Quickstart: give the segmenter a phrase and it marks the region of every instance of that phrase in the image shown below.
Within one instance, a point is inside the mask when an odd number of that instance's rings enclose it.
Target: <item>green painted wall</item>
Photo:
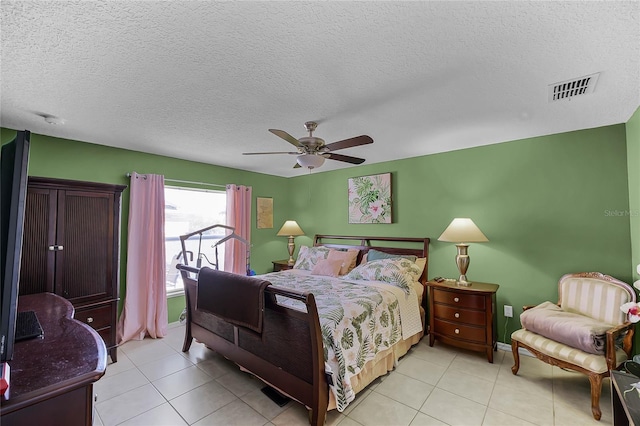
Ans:
[[[509,341],[509,334],[519,327],[518,319],[524,305],[557,300],[557,280],[566,272],[599,271],[629,282],[631,265],[629,217],[612,216],[606,212],[629,210],[629,195],[627,187],[627,151],[624,125],[616,125],[439,154],[312,174],[293,178],[295,218],[309,237],[318,232],[352,235],[425,236],[431,237],[429,276],[457,277],[457,270],[454,261],[456,250],[454,244],[437,242],[438,237],[454,217],[471,217],[491,241],[481,244],[471,244],[469,251],[471,262],[467,275],[471,280],[498,283],[499,341]],[[394,224],[380,225],[347,224],[347,178],[386,172],[392,172],[393,208]],[[502,314],[504,303],[514,306],[514,317],[506,327]],[[299,236],[298,243],[308,244],[312,240]]]
[[[632,263],[632,273],[635,280],[640,280],[640,275],[637,271],[637,267],[640,263],[640,108],[638,108],[630,119],[626,124],[627,156],[629,193],[629,204],[631,239]]]
[[[220,184],[232,183],[253,186],[254,207],[256,197],[272,197],[274,201],[274,229],[256,229],[255,208],[252,214],[252,231],[251,266],[259,273],[269,272],[272,268],[271,259],[282,258],[287,254],[286,239],[275,237],[280,225],[290,213],[288,190],[290,183],[288,179],[229,168],[181,160],[172,158],[58,138],[32,134],[29,169],[28,175],[129,185],[129,179],[125,177],[128,172],[163,174],[166,178]],[[126,268],[129,189],[123,192],[122,208],[121,263],[120,295],[124,299],[126,284]],[[176,321],[185,304],[183,297],[168,298],[170,316],[169,321]],[[4,143],[12,140],[16,131],[3,128],[0,131],[0,140]]]
[[[324,172],[319,171],[288,179],[69,140],[33,135],[30,168],[31,175],[127,184],[126,172],[161,173],[168,178],[215,183],[236,183],[253,186],[253,196],[274,197],[274,229],[255,230],[255,210],[252,222],[252,266],[259,274],[271,270],[271,260],[286,258],[286,238],[274,236],[285,219],[296,219],[307,235],[296,238],[296,246],[309,245],[314,233],[383,236],[431,236],[429,276],[456,276],[454,244],[437,242],[437,238],[454,217],[471,217],[489,238],[489,243],[470,245],[471,260],[468,275],[472,280],[498,283],[499,340],[508,342],[510,333],[517,328],[522,305],[557,299],[557,279],[566,272],[600,271],[630,282],[633,276],[629,266],[638,262],[638,237],[630,238],[630,218],[615,212],[638,210],[630,191],[638,191],[638,164],[627,166],[627,157],[637,159],[639,117],[638,111],[627,125],[616,125],[439,154]],[[386,172],[392,173],[394,223],[386,225],[349,225],[347,218],[347,178]],[[122,272],[126,258],[128,189],[123,198]],[[184,298],[173,298],[169,300],[170,321],[176,320],[184,305]],[[514,306],[514,318],[506,325],[502,313],[504,303]],[[14,131],[1,129],[2,142],[12,139]],[[121,280],[122,296],[126,285],[123,271]],[[632,242],[635,249],[632,263]]]

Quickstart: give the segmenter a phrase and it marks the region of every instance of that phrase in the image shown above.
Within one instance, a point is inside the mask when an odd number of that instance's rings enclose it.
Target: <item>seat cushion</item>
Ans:
[[[614,326],[581,314],[566,311],[551,302],[545,302],[522,313],[520,317],[523,328],[548,338],[582,350],[587,353],[605,354],[606,331],[614,327]]]
[[[556,359],[564,361],[571,364],[579,366],[587,370],[600,374],[606,372],[608,369],[605,356],[592,354],[580,350],[552,340],[540,335],[524,329],[516,330],[511,336],[511,339],[522,343],[544,354]],[[616,348],[616,366],[627,360],[627,356],[623,349]]]

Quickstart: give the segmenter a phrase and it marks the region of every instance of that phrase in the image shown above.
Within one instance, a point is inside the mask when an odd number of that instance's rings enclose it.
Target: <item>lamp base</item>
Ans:
[[[467,281],[466,273],[470,260],[467,249],[468,249],[468,244],[461,243],[456,245],[457,249],[457,254],[455,259],[460,275],[456,283],[461,286],[469,286],[472,284]]]
[[[288,250],[289,256],[288,265],[291,266],[295,264],[295,259],[293,258],[293,254],[295,250],[294,236],[289,236],[288,239]]]

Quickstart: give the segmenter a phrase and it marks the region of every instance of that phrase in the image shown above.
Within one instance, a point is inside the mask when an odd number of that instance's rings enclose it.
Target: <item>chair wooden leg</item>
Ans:
[[[601,412],[600,408],[599,403],[602,387],[602,375],[589,375],[589,379],[591,386],[591,407],[593,416],[595,420],[600,420],[601,416]]]
[[[514,364],[511,369],[513,374],[515,375],[518,373],[520,361],[519,356],[518,347],[518,343],[517,341],[512,339],[511,346],[514,360]]]

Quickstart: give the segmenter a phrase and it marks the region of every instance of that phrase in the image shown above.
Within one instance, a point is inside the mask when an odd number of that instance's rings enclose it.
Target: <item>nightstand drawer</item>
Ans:
[[[469,341],[480,343],[484,343],[486,339],[486,328],[476,327],[460,324],[452,323],[445,321],[434,319],[436,328],[441,335],[458,339],[463,339]]]
[[[469,294],[458,292],[434,289],[433,294],[435,303],[439,303],[473,309],[484,310],[486,306],[485,303],[486,298],[482,295]]]
[[[484,326],[486,323],[486,312],[473,310],[461,309],[457,307],[439,304],[434,304],[434,314],[435,318],[453,322],[459,322],[470,325]]]
[[[273,271],[276,272],[287,270],[289,270],[293,268],[293,264],[289,264],[287,260],[281,260],[279,261],[272,261],[273,265]]]
[[[93,328],[97,330],[102,328],[111,326],[112,313],[112,309],[111,305],[108,305],[100,307],[76,311],[73,317],[77,320],[87,324]]]

